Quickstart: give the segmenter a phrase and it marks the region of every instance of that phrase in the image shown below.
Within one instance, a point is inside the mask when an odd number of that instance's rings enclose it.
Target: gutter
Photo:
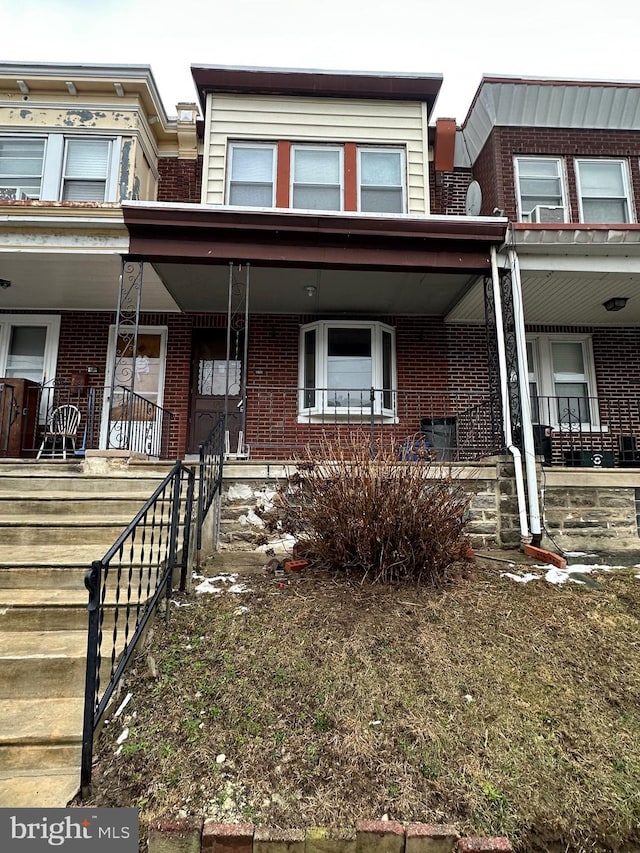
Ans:
[[[529,510],[529,518],[531,529],[533,546],[540,547],[542,536],[541,518],[538,495],[535,450],[532,425],[530,397],[527,392],[528,384],[528,368],[520,270],[517,254],[513,248],[509,248],[508,253],[511,275],[516,339],[518,358],[517,357],[519,380],[521,415],[521,427],[523,442]]]
[[[491,246],[491,266],[497,341],[504,432],[506,448],[513,458],[515,473],[516,490],[521,539],[527,539],[529,534],[521,452],[513,442],[508,391],[508,381],[505,348],[504,328],[502,318],[502,303],[500,290],[496,247]]]

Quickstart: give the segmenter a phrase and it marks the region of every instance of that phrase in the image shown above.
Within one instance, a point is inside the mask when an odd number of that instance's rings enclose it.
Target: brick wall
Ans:
[[[474,176],[484,190],[483,213],[490,213],[496,206],[503,209],[509,218],[517,221],[517,213],[513,157],[519,155],[543,155],[563,157],[566,166],[567,184],[572,221],[579,222],[574,158],[597,156],[627,159],[630,168],[632,189],[636,211],[640,210],[640,137],[637,132],[608,130],[579,130],[547,128],[498,127],[493,130],[474,166]]]
[[[433,215],[465,215],[466,193],[473,176],[471,169],[457,169],[452,172],[435,172],[433,162],[429,162],[430,210]]]
[[[192,160],[164,157],[159,159],[158,164],[159,176],[158,195],[158,201],[192,203],[200,203],[201,195],[202,167],[203,159],[200,155],[197,160]]]

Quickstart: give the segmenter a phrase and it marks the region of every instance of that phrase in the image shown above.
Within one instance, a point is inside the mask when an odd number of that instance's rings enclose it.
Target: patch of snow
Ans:
[[[172,599],[171,602],[174,606],[179,607],[188,607],[192,606],[192,604],[187,602],[182,602]]]
[[[373,726],[377,726],[382,725],[382,720],[372,720],[374,721],[370,721],[370,725]]]
[[[637,574],[634,576],[635,578],[640,580],[640,574]]]
[[[583,557],[585,556],[590,557],[597,556],[593,553],[578,551],[565,551],[563,556],[570,557]]]
[[[292,551],[293,547],[296,543],[296,538],[290,535],[287,535],[278,540],[274,540],[263,545],[258,546],[255,550],[259,552],[265,552],[271,550]]]
[[[247,514],[240,515],[238,521],[239,519],[240,524],[245,525],[249,524],[249,525],[261,528],[265,526],[263,520],[256,514],[254,510],[250,510]]]
[[[238,577],[237,573],[229,573],[231,574],[219,575],[205,579],[202,583],[195,587],[196,593],[203,593],[216,594],[225,591],[233,593],[240,593],[249,591],[246,585],[238,582]],[[230,584],[225,590],[224,584]]]
[[[226,754],[222,753],[216,756],[216,763],[218,764],[222,764],[224,763],[226,759]]]
[[[532,580],[537,580],[542,576],[534,573],[527,573],[524,575],[518,575],[513,573],[507,572],[501,572],[501,577],[506,577],[516,582],[521,583],[527,583]]]
[[[129,734],[129,728],[125,727],[122,732],[117,739],[117,744],[120,745],[128,738]]]
[[[252,488],[248,485],[244,484],[233,484],[228,488],[226,495],[227,500],[231,501],[236,500],[249,500],[254,496]]]

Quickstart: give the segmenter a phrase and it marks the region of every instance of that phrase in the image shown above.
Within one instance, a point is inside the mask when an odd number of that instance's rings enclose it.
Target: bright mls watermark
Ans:
[[[73,853],[85,853],[90,850],[99,853],[138,853],[139,819],[138,810],[133,808],[80,808],[76,809],[62,808],[18,808],[0,808],[0,850],[13,852],[38,853],[56,848]]]

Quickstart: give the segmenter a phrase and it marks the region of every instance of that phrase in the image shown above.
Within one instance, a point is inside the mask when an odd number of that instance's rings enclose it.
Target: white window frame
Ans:
[[[361,158],[363,152],[367,152],[389,154],[400,154],[400,166],[401,184],[397,187],[392,187],[389,185],[380,185],[379,189],[384,189],[399,188],[401,192],[401,213],[407,213],[407,186],[406,163],[406,150],[402,147],[366,146],[361,144],[357,148],[357,195],[358,211],[372,214],[381,213],[377,211],[362,211],[362,205]],[[373,186],[367,185],[367,188],[376,188]]]
[[[291,144],[290,167],[290,177],[289,196],[291,209],[300,210],[307,210],[307,208],[301,208],[295,207],[294,196],[294,187],[306,185],[295,182],[295,159],[298,151],[305,150],[334,151],[338,153],[339,163],[339,208],[332,208],[326,209],[330,212],[340,212],[344,211],[344,197],[345,187],[344,164],[344,145],[304,144],[296,144]],[[311,186],[319,186],[334,187],[335,185],[329,183],[321,185],[315,184]],[[308,210],[314,211],[326,210],[323,208],[313,208]]]
[[[570,221],[570,213],[567,194],[566,164],[564,158],[552,156],[518,155],[514,157],[514,169],[516,196],[518,211],[518,220],[524,222],[531,222],[531,212],[525,213],[523,209],[520,180],[520,162],[526,161],[530,161],[541,162],[539,161],[554,162],[557,164],[557,176],[560,182],[561,195],[562,197],[561,205],[563,209],[563,221],[566,222]],[[550,202],[548,206],[555,206]]]
[[[225,182],[225,196],[226,204],[235,207],[254,207],[266,209],[265,205],[257,206],[238,205],[231,202],[232,172],[234,151],[243,148],[259,148],[270,149],[272,153],[272,160],[271,203],[266,207],[270,209],[275,207],[276,201],[277,167],[277,143],[273,142],[268,142],[244,140],[245,141],[229,141],[227,147],[226,181]]]
[[[4,138],[15,140],[45,139],[40,193],[38,199],[44,201],[61,201],[63,192],[66,145],[68,141],[76,140],[95,141],[107,141],[109,145],[108,166],[105,181],[105,189],[104,202],[114,202],[118,200],[118,185],[119,163],[121,147],[121,138],[108,135],[89,135],[85,132],[81,134],[66,133],[32,134],[3,134]]]
[[[15,199],[20,201],[22,193],[27,199],[40,199],[42,196],[42,189],[44,177],[44,170],[47,157],[47,139],[46,135],[28,135],[30,136],[21,135],[3,134],[2,139],[13,141],[19,143],[23,140],[30,141],[43,141],[43,150],[39,180],[40,184],[40,194],[27,193],[20,187],[16,187]],[[7,183],[8,183],[11,176],[8,176]],[[4,180],[1,176],[0,183]],[[5,189],[11,189],[10,186]]]
[[[539,417],[555,430],[567,432],[575,430],[584,431],[602,431],[606,429],[600,423],[592,340],[590,335],[556,333],[558,334],[539,334],[526,336],[527,343],[532,343],[533,360],[528,364],[529,374],[529,382],[536,384],[538,398],[550,400],[548,405],[539,407]],[[585,382],[588,392],[590,421],[572,424],[560,423],[556,399],[563,396],[556,394],[555,381],[566,381]],[[553,372],[552,347],[553,343],[580,343],[582,347],[584,374],[572,376],[565,375],[561,378]]]
[[[11,337],[11,327],[16,326],[28,326],[45,327],[46,333],[43,363],[43,374],[41,382],[43,384],[55,378],[56,372],[60,331],[60,315],[20,314],[14,315],[0,315],[0,377],[5,377]]]
[[[363,405],[349,406],[329,406],[328,401],[328,373],[327,369],[328,347],[328,331],[335,328],[354,329],[366,329],[371,330],[372,386],[376,391],[373,403],[373,414],[386,422],[393,423],[397,422],[396,412],[397,384],[396,359],[396,337],[394,328],[386,324],[375,321],[341,321],[323,320],[303,325],[300,330],[299,357],[299,385],[298,422],[324,422],[328,420],[348,420],[353,423],[356,417],[368,422],[371,414],[368,396]],[[305,394],[311,389],[305,389],[305,334],[312,330],[316,331],[314,406],[305,406]],[[383,333],[389,334],[391,343],[391,389],[383,388]],[[384,406],[384,391],[391,394],[391,408]]]
[[[583,163],[601,163],[615,164],[619,165],[622,178],[624,196],[613,196],[601,197],[605,199],[622,200],[626,201],[626,209],[627,217],[625,225],[634,222],[634,216],[632,204],[631,186],[629,175],[629,165],[626,159],[622,158],[579,157],[574,160],[576,183],[576,189],[578,198],[579,214],[580,222],[589,224],[589,220],[585,219],[583,204],[583,194],[581,184],[580,165]],[[588,197],[591,199],[595,197]]]

